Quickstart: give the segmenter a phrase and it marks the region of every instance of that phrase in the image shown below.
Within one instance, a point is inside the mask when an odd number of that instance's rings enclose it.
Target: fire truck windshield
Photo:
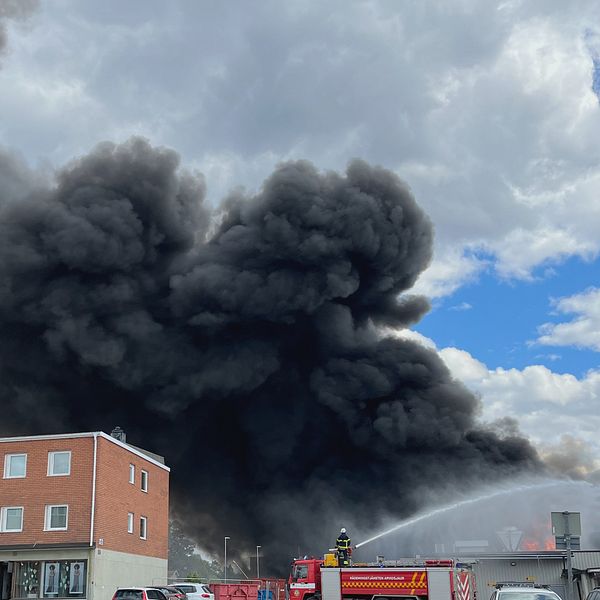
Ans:
[[[293,570],[292,573],[292,578],[295,580],[302,579],[306,579],[308,576],[308,565],[295,565]]]

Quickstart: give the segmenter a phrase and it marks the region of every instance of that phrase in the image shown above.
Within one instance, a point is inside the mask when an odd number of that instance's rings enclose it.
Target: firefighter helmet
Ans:
[[[342,527],[340,531],[340,533],[344,534],[345,532],[346,534],[346,528]]]

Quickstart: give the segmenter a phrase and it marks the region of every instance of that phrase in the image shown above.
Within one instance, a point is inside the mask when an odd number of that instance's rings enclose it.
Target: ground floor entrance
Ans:
[[[76,547],[12,549],[0,550],[0,600],[112,600],[116,587],[145,586],[167,583],[167,559],[124,553],[87,546]]]
[[[70,598],[86,599],[87,595],[87,583],[88,561],[84,559],[56,560],[52,558],[48,560],[32,560],[10,561],[0,563],[0,584],[2,592],[1,600],[31,600],[43,598],[56,600]]]
[[[0,562],[0,600],[9,600],[10,596],[11,587],[12,581],[12,566],[7,562]]]

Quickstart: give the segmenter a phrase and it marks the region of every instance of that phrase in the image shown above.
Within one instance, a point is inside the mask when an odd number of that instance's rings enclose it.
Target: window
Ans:
[[[145,540],[146,538],[147,540],[147,518],[142,516],[141,518],[140,516],[140,538]]]
[[[146,592],[147,598],[150,600],[165,600],[165,597],[162,592],[158,590],[148,589]]]
[[[70,475],[71,457],[71,451],[61,451],[59,452],[49,452],[48,459],[48,476],[66,476]]]
[[[45,526],[44,530],[67,530],[68,524],[68,505],[46,505]]]
[[[12,597],[21,599],[32,598],[87,598],[87,560],[54,560],[42,562],[30,563],[22,562],[13,564],[16,572],[13,576],[13,583],[16,578],[16,594]]]
[[[120,589],[115,592],[114,598],[117,600],[143,600],[143,591],[135,589]]]
[[[40,567],[41,563],[37,561],[15,561],[13,564],[13,574],[12,578],[14,587],[14,591],[13,598],[36,598],[39,596],[40,580]]]
[[[4,471],[4,478],[24,478],[26,475],[27,454],[5,454]]]
[[[145,492],[149,491],[148,490],[148,472],[147,472],[143,470],[141,472],[141,490]]]
[[[68,587],[69,595],[78,595],[84,598],[86,585],[86,561],[79,561],[75,562],[71,562],[69,566],[69,578]]]
[[[135,482],[135,466],[132,464],[130,464],[129,467],[129,482],[130,484],[134,484]]]
[[[309,578],[308,577],[308,565],[296,565],[293,573],[292,576],[294,580],[303,579]]]
[[[134,530],[134,513],[128,513],[127,530],[129,534],[132,534]]]
[[[0,531],[5,532],[21,532],[23,528],[23,507],[3,507],[0,511]]]

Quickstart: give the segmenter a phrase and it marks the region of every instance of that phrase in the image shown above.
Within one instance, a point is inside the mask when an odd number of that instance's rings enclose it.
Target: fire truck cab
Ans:
[[[294,561],[289,581],[290,600],[307,600],[314,597],[321,598],[321,567],[322,561],[318,559],[305,559]]]
[[[468,569],[457,568],[452,561],[426,561],[421,565],[400,566],[387,564],[373,565],[356,565],[349,567],[325,567],[322,560],[315,559],[294,560],[289,581],[290,600],[475,600],[475,584],[472,571]]]

